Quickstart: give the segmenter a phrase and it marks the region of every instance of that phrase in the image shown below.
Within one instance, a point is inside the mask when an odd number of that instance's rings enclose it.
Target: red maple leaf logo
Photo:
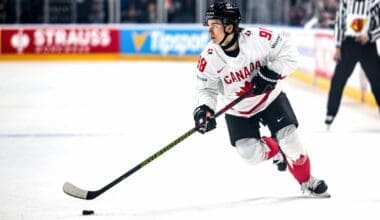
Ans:
[[[240,90],[237,92],[236,93],[237,96],[241,96],[247,92],[252,89],[252,83],[247,81],[245,81],[245,83],[243,87],[240,87]],[[256,95],[252,93],[252,94],[247,97],[253,97]]]

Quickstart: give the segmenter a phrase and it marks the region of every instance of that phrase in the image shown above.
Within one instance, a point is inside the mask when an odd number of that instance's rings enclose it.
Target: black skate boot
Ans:
[[[287,167],[287,162],[285,158],[285,156],[280,150],[273,158],[273,165],[274,163],[277,167],[278,171],[282,171],[280,172],[286,171]]]
[[[326,125],[329,126],[333,123],[335,117],[332,115],[327,115],[324,122],[325,122]]]
[[[301,189],[304,194],[307,193],[307,194],[319,197],[323,197],[328,198],[332,196],[328,193],[327,192],[328,187],[325,181],[316,179],[312,176],[311,176],[308,181],[301,183]]]

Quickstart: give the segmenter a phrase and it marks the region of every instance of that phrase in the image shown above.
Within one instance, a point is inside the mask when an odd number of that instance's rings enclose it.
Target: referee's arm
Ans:
[[[344,20],[346,16],[347,5],[346,0],[340,0],[339,7],[339,8],[336,15],[335,29],[335,37],[336,47],[339,49],[343,40],[345,28],[344,24],[345,24]]]
[[[368,34],[369,38],[371,42],[375,42],[379,37],[380,39],[380,0],[371,0],[370,15],[370,24]]]

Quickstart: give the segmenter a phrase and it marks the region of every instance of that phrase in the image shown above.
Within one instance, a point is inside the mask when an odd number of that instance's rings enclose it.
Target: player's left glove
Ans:
[[[201,105],[195,109],[193,114],[195,123],[195,127],[197,131],[203,134],[207,132],[216,128],[216,121],[214,117],[211,117],[214,115],[214,111],[206,105]]]
[[[257,73],[253,78],[251,82],[253,87],[253,93],[257,95],[259,95],[272,90],[274,89],[277,83],[278,79],[282,78],[279,74],[271,70],[266,66],[264,66],[260,68],[260,69]]]

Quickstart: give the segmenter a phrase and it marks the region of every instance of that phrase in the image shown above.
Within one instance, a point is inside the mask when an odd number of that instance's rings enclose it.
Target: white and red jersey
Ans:
[[[267,29],[259,28],[254,29],[245,29],[240,32],[239,37],[239,45],[240,51],[237,57],[231,57],[227,56],[220,46],[211,41],[202,52],[198,60],[197,73],[197,106],[205,104],[215,111],[216,109],[218,93],[222,95],[222,100],[227,104],[232,101],[252,87],[251,80],[261,67],[265,65],[270,69],[280,74],[282,80],[297,67],[299,54],[297,49],[285,38],[278,33]],[[241,117],[250,117],[265,109],[281,92],[281,86],[278,82],[275,89],[269,92],[259,95],[252,95],[246,98],[232,108],[226,113]]]

